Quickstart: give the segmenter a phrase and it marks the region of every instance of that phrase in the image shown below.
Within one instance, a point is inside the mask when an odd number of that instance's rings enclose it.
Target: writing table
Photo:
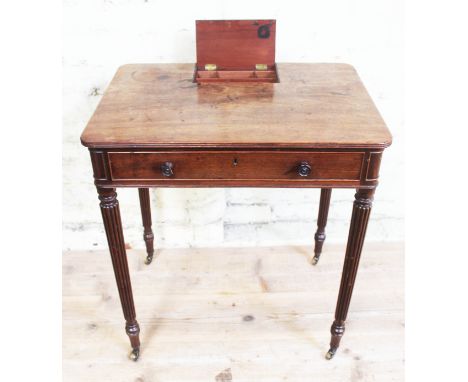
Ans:
[[[140,352],[139,329],[134,305],[116,189],[120,187],[135,187],[139,189],[148,264],[152,261],[154,236],[151,227],[149,187],[284,187],[321,188],[321,193],[313,263],[317,264],[322,249],[332,187],[356,189],[340,287],[327,359],[334,356],[345,330],[345,324],[378,177],[383,150],[391,144],[391,135],[353,67],[346,64],[277,64],[280,83],[221,82],[197,84],[193,79],[193,64],[135,64],[120,67],[81,137],[82,144],[89,148],[94,176],[121,303],[132,348],[131,357],[136,360]]]

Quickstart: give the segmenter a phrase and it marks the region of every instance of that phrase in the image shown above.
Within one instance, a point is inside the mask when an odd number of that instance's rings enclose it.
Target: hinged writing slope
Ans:
[[[196,40],[197,60],[194,77],[194,82],[200,83],[211,82],[279,82],[275,60],[275,48],[276,20],[196,20]]]

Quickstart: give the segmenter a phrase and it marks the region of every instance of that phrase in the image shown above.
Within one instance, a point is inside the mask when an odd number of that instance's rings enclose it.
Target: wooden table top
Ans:
[[[353,67],[346,64],[278,64],[280,83],[222,83],[198,85],[192,82],[194,64],[129,64],[119,68],[81,137],[82,143],[89,148],[206,147],[271,148],[385,148],[391,144],[391,135]]]

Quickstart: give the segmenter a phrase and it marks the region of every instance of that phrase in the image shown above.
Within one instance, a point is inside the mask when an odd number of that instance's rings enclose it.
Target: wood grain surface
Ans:
[[[228,152],[212,151],[194,152],[187,151],[185,152],[112,152],[108,154],[112,180],[118,180],[139,179],[146,180],[166,178],[161,171],[161,165],[166,162],[173,164],[173,179],[265,179],[275,180],[286,179],[301,181],[306,181],[310,179],[341,180],[351,180],[358,181],[361,176],[365,152],[260,152],[244,151]],[[298,167],[303,161],[311,165],[311,173],[307,176],[299,176]]]
[[[260,147],[317,148],[384,148],[391,144],[391,135],[353,67],[346,64],[277,64],[281,83],[221,83],[196,85],[193,81],[194,64],[133,64],[120,67],[81,137],[82,143],[90,148],[143,147],[225,147],[256,148]]]
[[[269,68],[275,64],[275,56],[276,20],[196,20],[196,42],[197,64],[198,69],[202,70],[206,64],[216,64],[219,69],[254,69],[256,64],[266,64]],[[266,30],[267,34],[262,38],[259,37],[259,31]]]
[[[340,245],[327,243],[317,267],[310,265],[313,247],[166,249],[157,251],[151,267],[144,264],[146,250],[127,250],[135,301],[138,307],[137,318],[141,325],[141,358],[135,363],[128,360],[129,341],[124,334],[120,303],[108,251],[63,252],[63,380],[67,382],[84,381],[144,382],[189,381],[277,382],[333,381],[371,382],[402,381],[404,376],[404,257],[402,244],[365,244],[352,303],[348,314],[347,331],[341,342],[340,350],[331,362],[324,358],[330,339],[329,329],[333,320],[344,258],[345,244]]]

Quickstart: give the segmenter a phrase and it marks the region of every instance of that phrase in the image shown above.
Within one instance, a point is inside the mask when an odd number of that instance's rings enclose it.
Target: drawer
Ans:
[[[108,155],[111,177],[114,181],[137,180],[145,181],[156,180],[247,180],[283,180],[297,182],[306,182],[312,180],[326,180],[359,181],[365,156],[365,152],[347,152],[277,151],[273,152],[255,151],[183,151],[149,152],[109,152]]]

